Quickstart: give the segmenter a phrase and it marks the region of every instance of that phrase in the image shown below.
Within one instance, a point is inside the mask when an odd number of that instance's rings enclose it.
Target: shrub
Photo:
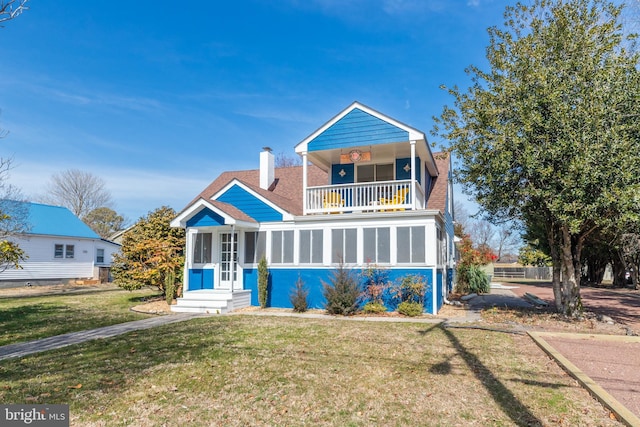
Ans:
[[[309,292],[305,285],[304,281],[298,276],[295,286],[290,295],[290,301],[293,307],[293,312],[303,312],[307,311],[308,307],[308,296]]]
[[[422,275],[407,275],[402,278],[399,289],[401,302],[414,302],[422,305],[424,303],[424,299],[427,289],[427,285]]]
[[[170,223],[176,216],[176,212],[171,208],[163,206],[143,217],[129,230],[124,233],[121,250],[114,254],[111,272],[115,284],[122,288],[129,290],[139,289],[146,286],[155,286],[168,298],[173,296],[175,291],[167,292],[165,286],[168,282],[166,277],[168,273],[174,274],[175,283],[181,283],[184,264],[185,230],[171,227]]]
[[[370,314],[376,314],[383,313],[387,311],[387,309],[384,304],[379,302],[370,301],[364,305],[363,310],[365,313]]]
[[[388,271],[375,265],[367,265],[360,275],[362,292],[361,297],[361,302],[366,304],[365,307],[370,303],[375,303],[379,306],[384,306],[384,301],[385,297],[388,297],[388,293],[390,286],[388,279]]]
[[[460,258],[457,265],[456,291],[463,294],[472,292],[481,293],[489,292],[490,285],[489,280],[485,273],[479,269],[481,267],[495,261],[496,257],[486,245],[481,245],[475,248],[468,234],[463,237],[459,247],[460,254]]]
[[[350,270],[346,269],[341,262],[337,269],[333,272],[329,283],[322,281],[323,289],[323,295],[326,300],[326,309],[329,314],[351,315],[357,312],[358,308],[358,299],[360,295],[360,288],[353,276]]]
[[[399,302],[396,309],[399,313],[410,316],[416,316],[422,314],[424,307],[424,301],[428,286],[428,285],[425,279],[422,275],[417,274],[415,275],[407,275],[401,278],[400,282],[394,285],[390,293],[393,295],[394,301]]]
[[[175,272],[170,270],[165,276],[165,295],[166,301],[168,305],[172,305],[173,300],[176,292],[176,277]]]
[[[457,291],[461,293],[488,293],[490,290],[490,284],[489,279],[485,272],[478,266],[474,265],[470,265],[466,266],[459,266],[457,274]]]
[[[261,309],[267,307],[268,287],[268,278],[269,274],[268,271],[266,258],[263,256],[259,262],[258,267],[258,298]]]
[[[401,314],[412,317],[418,316],[423,313],[423,304],[416,302],[406,301],[402,301],[398,306],[397,311]]]

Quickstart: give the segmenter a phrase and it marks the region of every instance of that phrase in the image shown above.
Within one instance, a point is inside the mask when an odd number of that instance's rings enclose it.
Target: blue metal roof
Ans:
[[[28,209],[27,222],[28,220],[28,229],[27,234],[32,234],[71,237],[100,239],[99,235],[96,233],[69,210],[63,207],[24,202]]]

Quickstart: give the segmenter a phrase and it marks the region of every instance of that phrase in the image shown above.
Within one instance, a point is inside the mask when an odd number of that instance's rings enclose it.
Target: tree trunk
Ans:
[[[560,306],[558,311],[563,314],[574,317],[580,314],[582,310],[580,298],[580,283],[581,265],[580,260],[581,246],[581,239],[576,236],[572,236],[567,225],[562,225],[560,231],[561,242],[560,248],[562,276],[560,294]],[[556,303],[558,299],[558,295],[556,295]]]
[[[608,259],[604,258],[599,254],[592,254],[586,258],[586,274],[583,274],[583,280],[582,286],[589,285],[597,285],[601,284],[604,277]]]
[[[613,255],[611,261],[613,273],[613,287],[622,287],[626,286],[626,279],[625,275],[626,271],[626,264],[622,255],[620,251],[616,251]]]
[[[558,234],[556,225],[548,223],[547,224],[547,237],[549,244],[552,261],[552,284],[554,295],[554,300],[556,311],[561,312],[562,310],[562,285],[561,281],[562,275],[562,262],[558,245]]]

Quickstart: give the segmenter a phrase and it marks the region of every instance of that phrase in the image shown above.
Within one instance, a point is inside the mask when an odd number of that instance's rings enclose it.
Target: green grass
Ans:
[[[115,324],[149,317],[150,316],[133,312],[129,310],[143,299],[157,294],[157,292],[148,289],[131,292],[119,289],[113,289],[105,291],[44,296],[0,298],[0,345],[4,345],[57,335],[65,333]]]
[[[534,426],[539,425],[617,425],[603,408],[539,350],[529,337],[477,330],[447,329],[435,324],[403,323],[380,323],[238,315],[200,318],[109,339],[103,339],[19,359],[0,362],[0,401],[7,403],[70,403],[71,425],[85,426],[320,425],[351,426],[460,425]]]

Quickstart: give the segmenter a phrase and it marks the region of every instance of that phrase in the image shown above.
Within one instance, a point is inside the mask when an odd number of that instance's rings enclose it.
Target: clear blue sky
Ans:
[[[439,85],[467,86],[470,82],[463,69],[471,64],[484,67],[488,26],[501,25],[505,5],[515,3],[501,0],[255,0],[179,2],[139,0],[132,2],[30,0],[30,9],[0,29],[2,52],[0,64],[0,127],[11,133],[0,141],[0,156],[15,159],[10,181],[28,195],[41,194],[51,174],[72,168],[89,171],[104,179],[113,197],[116,210],[133,221],[164,204],[178,211],[224,170],[257,169],[261,146],[271,146],[275,152],[294,156],[293,147],[329,119],[356,100],[429,134],[433,117],[453,101]]]

